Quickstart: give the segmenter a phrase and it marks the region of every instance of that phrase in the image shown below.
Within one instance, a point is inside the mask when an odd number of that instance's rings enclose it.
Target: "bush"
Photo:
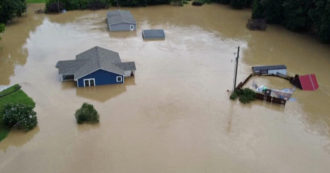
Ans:
[[[239,101],[245,104],[246,103],[248,103],[255,100],[256,99],[256,95],[254,91],[248,88],[244,88],[246,89],[240,90],[239,99]]]
[[[99,121],[99,115],[93,106],[93,105],[86,103],[84,103],[81,108],[76,111],[75,116],[78,124],[81,124],[85,122],[94,123],[98,123]]]
[[[256,93],[252,90],[248,88],[243,88],[245,89],[235,89],[233,93],[231,94],[230,99],[233,100],[237,100],[235,99],[239,98],[239,101],[245,104],[255,100],[256,98]]]
[[[37,121],[36,112],[34,111],[32,106],[30,106],[22,104],[8,104],[6,105],[5,105],[3,117],[3,121],[7,127],[12,128],[16,128],[18,129],[27,131],[32,129],[37,125]]]

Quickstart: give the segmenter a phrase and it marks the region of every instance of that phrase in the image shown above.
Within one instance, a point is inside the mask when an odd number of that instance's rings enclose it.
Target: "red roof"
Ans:
[[[303,75],[299,76],[299,79],[303,90],[314,90],[318,89],[319,85],[318,85],[315,74],[310,74],[306,75]]]

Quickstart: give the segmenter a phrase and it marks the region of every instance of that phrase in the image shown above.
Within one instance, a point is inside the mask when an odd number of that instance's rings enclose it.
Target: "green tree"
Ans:
[[[254,0],[252,8],[252,19],[264,19],[265,17],[264,7],[262,3],[261,5],[261,0]]]
[[[81,108],[76,111],[75,116],[76,120],[78,124],[81,124],[85,122],[94,123],[98,123],[99,121],[99,115],[98,113],[93,106],[93,105],[86,103],[84,103]]]
[[[262,0],[262,6],[263,4],[265,18],[268,23],[272,23],[279,24],[282,22],[283,18],[283,5],[282,5],[284,0]]]
[[[252,1],[250,0],[230,0],[230,4],[233,8],[240,9],[245,7],[249,7],[250,6]]]
[[[312,23],[313,22],[309,21],[308,13],[308,9],[313,2],[309,0],[285,0],[283,3],[283,16],[284,20],[283,22],[284,26],[291,30],[296,31],[300,31],[309,29],[312,26],[308,25]]]
[[[321,23],[317,33],[318,33],[319,38],[324,42],[326,43],[330,43],[330,0],[327,0],[325,7],[325,9],[322,15],[321,19]]]
[[[0,3],[0,23],[6,23],[12,19],[17,16],[21,16],[26,10],[26,4],[25,0],[1,0]]]

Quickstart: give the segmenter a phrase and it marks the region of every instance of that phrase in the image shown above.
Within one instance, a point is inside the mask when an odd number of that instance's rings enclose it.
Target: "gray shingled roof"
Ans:
[[[59,73],[63,75],[74,75],[75,80],[87,75],[99,69],[111,72],[122,75],[124,75],[124,71],[129,70],[136,70],[135,63],[133,62],[128,62],[122,63],[120,59],[119,54],[116,52],[99,47],[95,47],[77,55],[76,60],[60,61],[55,65],[59,69]]]
[[[252,67],[253,72],[254,71],[267,70],[282,69],[286,69],[288,68],[284,65],[274,65],[270,66],[256,66]]]
[[[114,10],[116,11],[112,11],[108,12],[107,17],[108,25],[119,24],[121,23],[136,24],[136,22],[134,18],[130,12],[125,10]]]
[[[144,40],[145,39],[165,39],[165,35],[164,30],[160,29],[152,29],[150,30],[143,30],[142,35]]]

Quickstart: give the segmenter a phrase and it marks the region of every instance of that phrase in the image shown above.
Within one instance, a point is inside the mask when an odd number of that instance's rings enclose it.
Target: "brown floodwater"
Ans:
[[[129,172],[140,173],[202,173],[235,172],[260,173],[268,172],[275,173],[310,172],[325,173],[330,171],[330,49],[329,45],[323,45],[309,36],[290,32],[278,26],[269,26],[265,32],[250,32],[245,26],[250,14],[250,10],[233,10],[226,6],[213,4],[200,7],[155,6],[129,9],[136,19],[138,24],[136,32],[122,33],[109,33],[105,21],[107,10],[93,11],[74,11],[56,15],[34,14],[40,5],[29,5],[27,14],[16,20],[7,27],[0,43],[0,87],[5,87],[17,83],[35,100],[39,123],[37,128],[27,133],[12,131],[7,138],[0,142],[0,173],[14,173],[18,172],[35,173],[55,172],[66,173],[78,172],[83,173],[125,173]],[[232,89],[233,81],[234,59],[237,45],[242,48],[238,74],[238,79],[242,80],[250,73],[252,65],[273,64],[286,64],[290,73],[306,74],[315,73],[318,79],[320,87],[317,91],[310,92],[298,90],[292,96],[297,100],[288,102],[285,107],[257,101],[247,105],[228,99],[229,95],[227,91]],[[123,61],[135,61],[137,69],[135,78],[127,79],[123,85],[101,86],[93,88],[77,88],[70,82],[60,83],[55,65],[58,60],[74,59],[75,55],[94,46],[99,46],[119,52]],[[74,112],[84,101],[94,104],[100,115],[100,125],[77,125],[74,118]],[[165,41],[142,41],[141,30],[162,27],[167,35]],[[254,79],[257,83],[278,89],[292,87],[287,81],[271,78]]]

